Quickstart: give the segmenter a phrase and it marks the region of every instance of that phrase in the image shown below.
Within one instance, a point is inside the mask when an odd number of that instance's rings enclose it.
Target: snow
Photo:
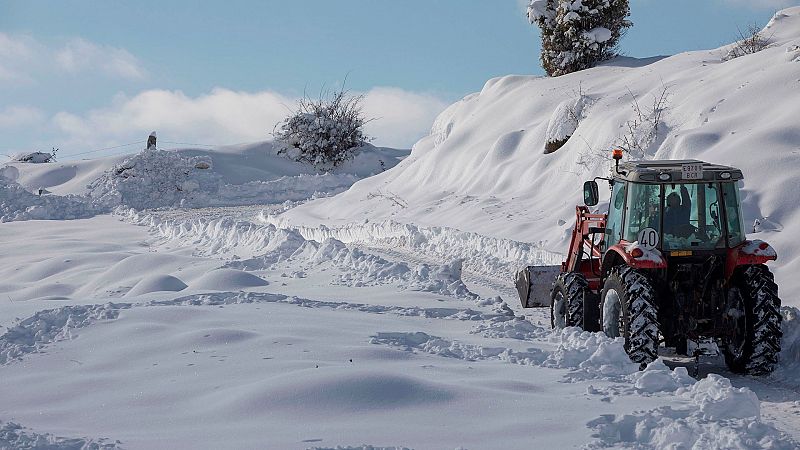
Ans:
[[[41,152],[32,152],[30,153],[26,153],[14,156],[11,159],[16,162],[29,163],[38,164],[51,162],[54,158],[53,154]]]
[[[648,261],[656,263],[663,263],[664,261],[663,256],[659,250],[654,248],[650,248],[643,246],[637,241],[625,245],[625,251],[630,254],[634,249],[638,249],[642,251],[642,256],[635,259],[642,261]]]
[[[581,95],[576,99],[572,99],[566,100],[558,105],[555,109],[548,123],[547,129],[545,137],[548,144],[552,143],[560,146],[573,135],[584,115],[584,111],[591,103],[591,99],[585,96]]]
[[[746,244],[741,248],[741,252],[747,254],[757,256],[773,257],[777,257],[777,254],[774,248],[767,243],[759,239],[753,239],[755,240],[747,241]]]
[[[612,38],[612,34],[610,30],[604,27],[598,27],[582,34],[585,40],[590,43],[603,43],[608,41]]]
[[[91,161],[5,165],[0,189],[0,378],[0,447],[99,448],[505,448],[797,448],[800,441],[800,385],[800,319],[792,270],[798,267],[798,249],[786,230],[796,228],[796,127],[791,108],[798,103],[787,49],[796,44],[800,7],[782,11],[770,25],[775,45],[760,53],[722,63],[723,48],[640,63],[621,60],[584,72],[553,79],[512,76],[489,80],[483,90],[449,107],[407,157],[389,148],[366,152],[333,173],[321,174],[273,154],[271,143],[206,150],[151,151]],[[662,78],[671,88],[672,101],[662,132],[646,152],[650,157],[694,157],[741,166],[745,172],[744,205],[747,223],[768,217],[770,224],[751,236],[755,246],[768,239],[781,256],[775,266],[783,300],[783,344],[778,369],[768,377],[744,377],[727,372],[721,357],[704,357],[697,378],[688,376],[695,362],[665,354],[642,370],[625,355],[624,340],[573,328],[551,331],[547,309],[520,309],[511,277],[520,266],[561,263],[584,179],[608,172],[604,157],[580,158],[588,145],[604,150],[631,116],[628,90],[641,96],[658,91]],[[547,155],[540,150],[556,108],[573,105],[576,87],[592,100],[561,150]],[[759,104],[771,104],[771,114],[752,113]],[[769,158],[752,158],[753,147],[769,153]],[[33,195],[40,186],[55,194]]]
[[[547,0],[532,0],[529,5],[527,12],[530,22],[533,23],[548,14],[547,5]]]

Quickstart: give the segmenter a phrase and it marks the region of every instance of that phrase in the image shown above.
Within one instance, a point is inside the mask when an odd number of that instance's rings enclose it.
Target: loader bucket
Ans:
[[[550,293],[552,285],[561,271],[561,265],[554,266],[529,266],[520,271],[517,275],[516,285],[523,308],[540,307],[550,306],[551,300]]]

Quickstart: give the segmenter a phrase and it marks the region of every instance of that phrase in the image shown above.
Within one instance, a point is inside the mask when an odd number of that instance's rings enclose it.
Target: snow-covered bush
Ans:
[[[754,24],[749,26],[746,31],[739,30],[737,42],[734,43],[732,48],[728,52],[723,59],[726,61],[750,54],[756,53],[768,47],[770,43],[770,39],[764,35],[762,31],[757,25]]]
[[[577,98],[571,98],[558,105],[554,111],[548,123],[544,153],[546,154],[555,152],[567,142],[577,129],[581,120],[584,118],[585,111],[592,101],[592,99],[580,93]]]
[[[321,170],[331,169],[353,157],[360,147],[364,146],[369,139],[363,132],[363,126],[367,121],[360,106],[363,96],[349,96],[347,91],[340,90],[328,96],[321,95],[317,101],[306,97],[299,101],[298,109],[277,126],[272,133],[280,147],[278,154],[284,154],[295,161],[308,163]]]
[[[53,148],[50,153],[42,152],[37,152],[25,153],[16,155],[11,158],[13,162],[36,163],[36,164],[41,163],[55,162],[58,149],[57,148]]]
[[[541,60],[543,68],[551,76],[558,76],[589,68],[614,56],[619,39],[626,29],[632,25],[627,18],[630,12],[628,0],[530,0],[527,12],[530,22],[539,26],[542,36],[542,47]]]

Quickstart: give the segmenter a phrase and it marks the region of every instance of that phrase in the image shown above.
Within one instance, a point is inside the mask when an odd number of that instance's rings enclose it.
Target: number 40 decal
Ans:
[[[650,250],[654,249],[658,246],[659,242],[659,236],[658,232],[654,229],[649,227],[641,230],[638,234],[637,238],[639,246],[646,249]]]

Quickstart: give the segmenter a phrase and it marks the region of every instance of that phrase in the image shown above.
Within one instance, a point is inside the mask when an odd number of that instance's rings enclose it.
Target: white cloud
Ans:
[[[25,82],[30,81],[30,77],[27,73],[26,67],[35,59],[35,55],[41,51],[41,47],[31,38],[27,36],[12,36],[8,34],[0,32],[0,82],[4,81]]]
[[[398,88],[378,87],[367,92],[363,102],[365,117],[377,119],[365,125],[365,133],[376,138],[374,144],[409,148],[421,137],[429,132],[436,116],[450,104],[437,96],[406,91]]]
[[[40,110],[36,108],[25,106],[10,106],[0,110],[0,128],[10,128],[27,126],[31,126],[37,124],[41,124],[45,119],[45,114]]]
[[[71,73],[98,69],[109,75],[130,79],[141,79],[146,77],[146,72],[137,59],[126,50],[104,45],[98,45],[81,38],[70,39],[60,50],[55,52],[55,60],[60,67]]]
[[[110,77],[136,80],[145,78],[147,73],[142,64],[136,57],[124,49],[94,43],[81,38],[74,38],[51,45],[46,45],[30,36],[24,35],[13,35],[0,32],[0,82],[29,83],[43,77],[66,72],[73,75],[88,73],[101,73]]]
[[[53,124],[64,136],[64,146],[86,148],[143,139],[151,131],[156,130],[162,140],[218,145],[257,141],[270,139],[274,126],[286,117],[295,106],[297,99],[269,91],[252,93],[216,88],[210,93],[196,97],[187,96],[182,91],[149,90],[130,98],[119,94],[108,107],[94,110],[82,115],[60,112],[53,117]],[[375,145],[409,147],[428,132],[436,115],[447,106],[446,102],[434,96],[406,91],[395,88],[375,88],[366,93],[363,104],[365,116],[378,118],[367,125],[366,132],[375,138]]]

